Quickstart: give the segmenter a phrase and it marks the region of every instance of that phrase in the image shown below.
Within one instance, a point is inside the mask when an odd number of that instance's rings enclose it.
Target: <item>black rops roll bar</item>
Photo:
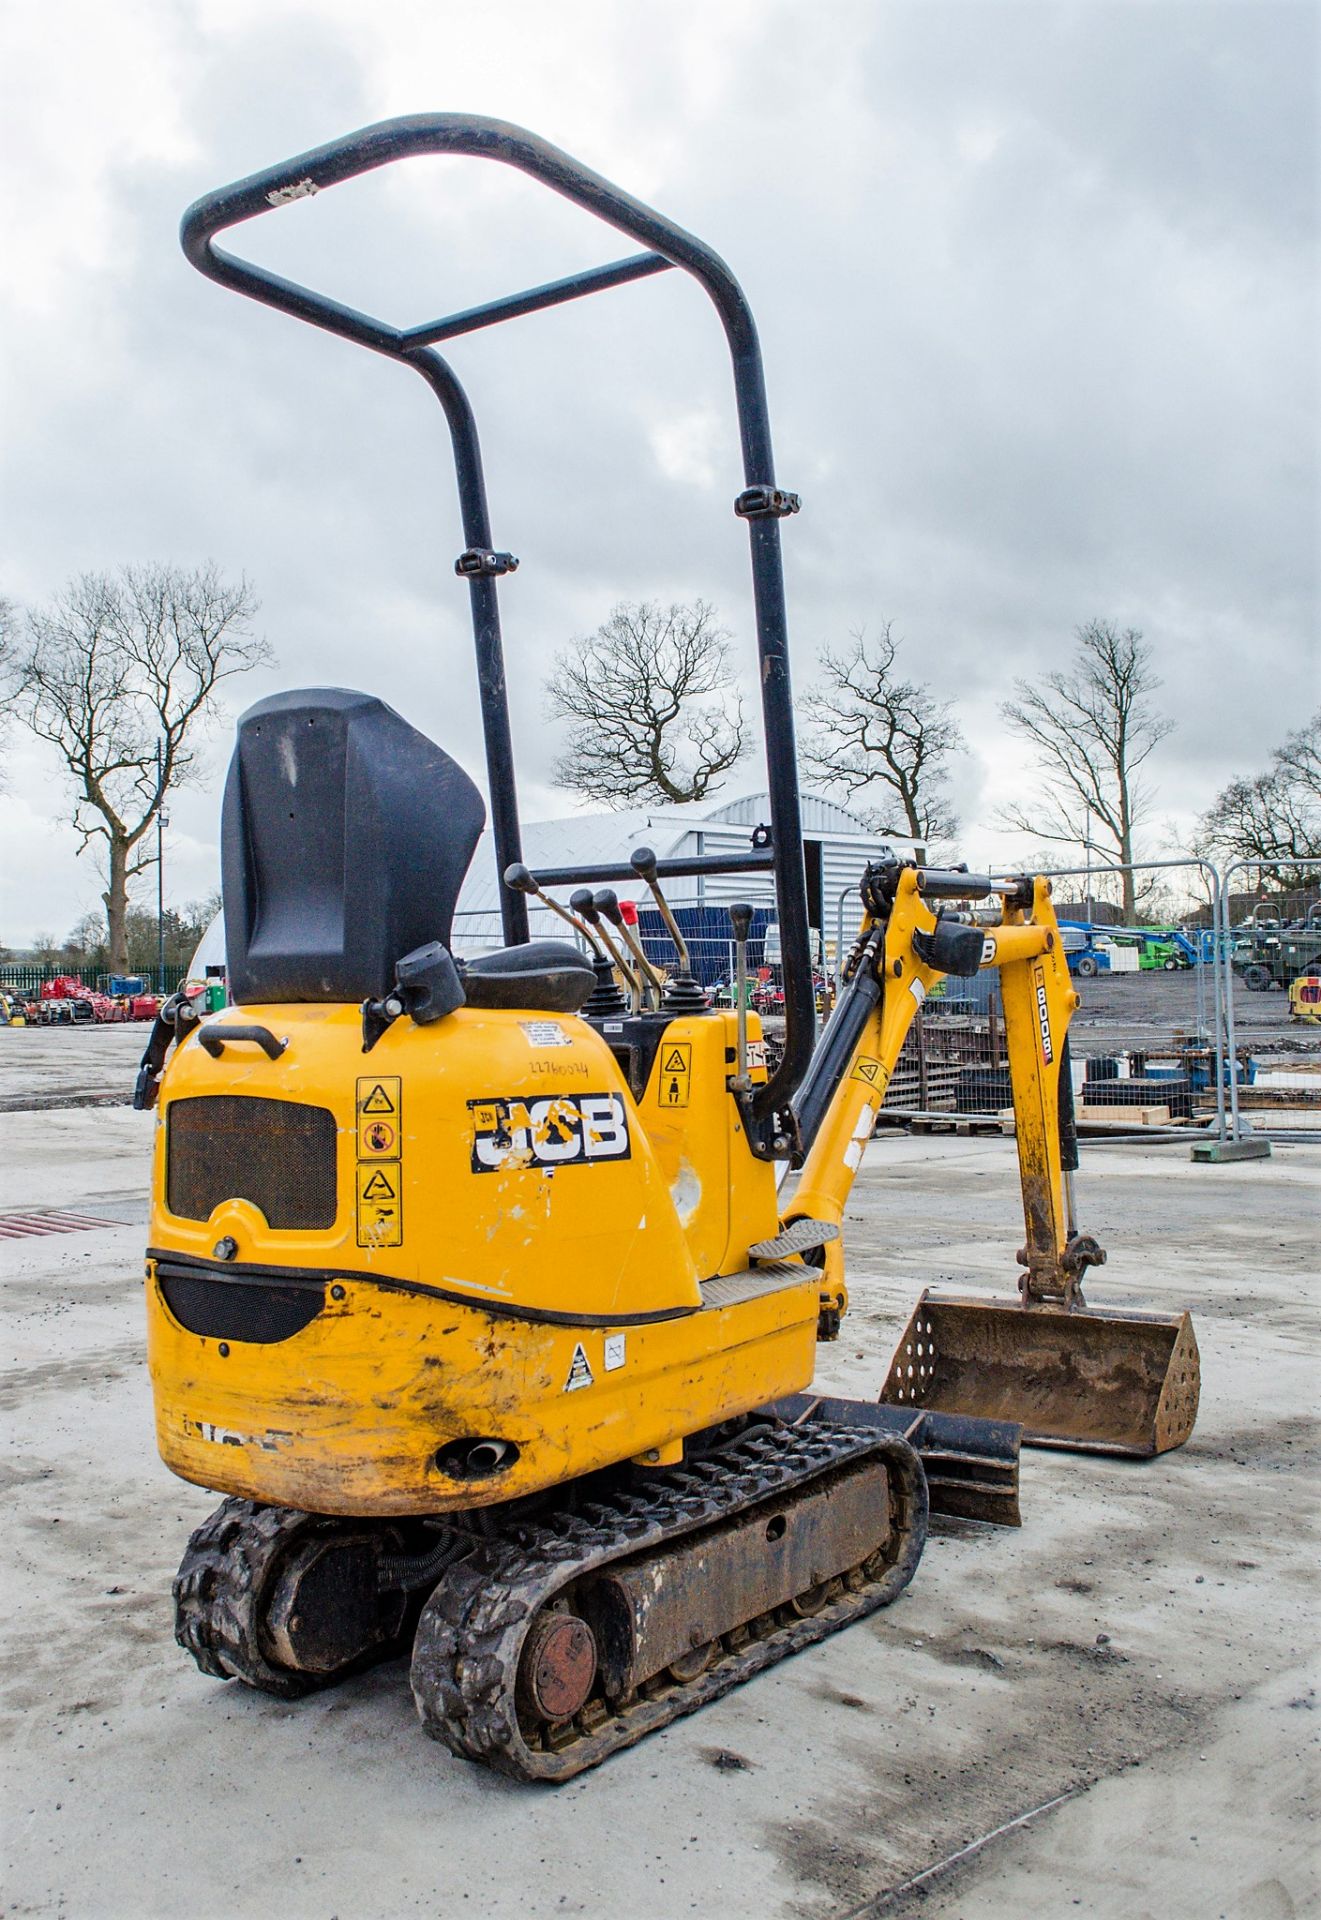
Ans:
[[[793,1140],[789,1101],[811,1058],[814,1034],[814,1002],[778,519],[798,509],[797,497],[776,488],[764,376],[756,329],[747,301],[724,261],[697,238],[535,135],[508,123],[467,115],[425,113],[377,123],[202,197],[184,215],[180,236],[187,259],[204,275],[250,297],[414,367],[431,386],[446,413],[454,455],[466,549],[456,565],[470,587],[498,871],[522,859],[496,583],[517,562],[493,546],[476,425],[466,394],[434,343],[679,266],[699,280],[720,314],[731,356],[746,483],[734,506],[749,529],[779,922],[785,973],[786,1048],[780,1065],[770,1081],[744,1096],[752,1145],[763,1154],[782,1154]],[[396,160],[427,154],[465,155],[514,166],[647,247],[646,252],[412,328],[399,329],[214,247],[214,236],[223,230]],[[504,935],[513,944],[529,938],[524,897],[502,888]]]

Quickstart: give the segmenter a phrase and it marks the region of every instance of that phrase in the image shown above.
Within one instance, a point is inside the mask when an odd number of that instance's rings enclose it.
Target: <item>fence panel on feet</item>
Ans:
[[[1233,1140],[1272,1134],[1287,1138],[1321,1133],[1321,856],[1271,860],[1243,859],[1225,867],[1222,878],[1222,977],[1228,1051],[1250,1063],[1250,1069],[1229,1088],[1229,1133]]]

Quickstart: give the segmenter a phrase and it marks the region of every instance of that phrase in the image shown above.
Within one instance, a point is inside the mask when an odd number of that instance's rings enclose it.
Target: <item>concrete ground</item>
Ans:
[[[825,1920],[879,1916],[1275,1920],[1319,1911],[1316,1634],[1318,1486],[1316,1228],[1321,1146],[1279,1146],[1272,1161],[1194,1168],[1184,1147],[1088,1148],[1079,1182],[1084,1221],[1111,1249],[1093,1297],[1195,1313],[1204,1366],[1203,1412],[1185,1450],[1145,1464],[1040,1452],[1024,1454],[1022,1532],[948,1523],[934,1536],[913,1585],[897,1604],[560,1790],[519,1788],[454,1758],[419,1732],[401,1662],[292,1707],[200,1676],[172,1643],[169,1583],[188,1532],[214,1501],[168,1475],[153,1451],[138,1294],[151,1119],[124,1108],[0,1111],[0,1210],[78,1207],[119,1225],[0,1244],[1,1385],[9,1523],[3,1577],[3,1912],[99,1920],[161,1916],[366,1920],[411,1914]],[[873,1142],[847,1221],[854,1303],[841,1343],[820,1350],[822,1384],[871,1396],[917,1288],[926,1281],[1005,1287],[1020,1233],[1011,1141],[894,1138]],[[0,1033],[0,1097],[62,1084],[109,1092],[133,1068],[142,1033]]]
[[[148,1022],[111,1025],[0,1028],[0,1127],[10,1130],[2,1115],[11,1112],[45,1110],[65,1105],[96,1104],[130,1099],[140,1060],[152,1028]]]

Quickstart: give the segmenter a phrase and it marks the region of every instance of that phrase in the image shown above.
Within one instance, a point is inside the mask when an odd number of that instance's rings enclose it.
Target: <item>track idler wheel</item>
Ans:
[[[532,1723],[549,1725],[570,1720],[586,1704],[596,1680],[598,1667],[596,1638],[588,1624],[574,1613],[547,1608],[530,1628],[519,1668],[517,1695],[521,1715]]]
[[[230,1497],[193,1533],[174,1583],[175,1637],[208,1676],[239,1681],[288,1701],[325,1687],[406,1648],[416,1606],[405,1590],[382,1590],[379,1570],[386,1555],[398,1553],[402,1543],[395,1529],[261,1505]]]

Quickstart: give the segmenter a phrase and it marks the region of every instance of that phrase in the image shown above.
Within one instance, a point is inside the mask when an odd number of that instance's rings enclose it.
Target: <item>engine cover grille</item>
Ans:
[[[322,1107],[267,1098],[219,1095],[173,1100],[167,1118],[166,1205],[176,1217],[205,1221],[223,1201],[242,1198],[260,1210],[273,1230],[312,1231],[330,1229],[336,1220],[336,1123],[333,1113]]]

